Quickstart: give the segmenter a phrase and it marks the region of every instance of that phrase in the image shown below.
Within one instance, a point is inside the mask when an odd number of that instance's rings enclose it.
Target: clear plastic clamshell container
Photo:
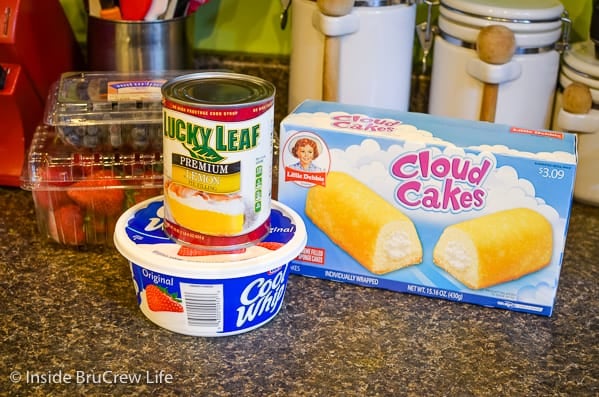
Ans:
[[[38,228],[42,235],[62,245],[81,246],[85,245],[112,244],[115,225],[120,215],[130,207],[140,202],[163,193],[163,164],[162,151],[144,152],[113,150],[87,150],[77,149],[60,139],[54,126],[39,125],[34,134],[21,177],[21,187],[32,192]]]
[[[135,151],[162,151],[162,123],[161,86],[170,79],[186,72],[179,71],[127,73],[123,72],[68,72],[63,74],[50,91],[45,112],[44,123],[55,127],[58,134],[68,143],[77,148],[100,149],[131,149]]]

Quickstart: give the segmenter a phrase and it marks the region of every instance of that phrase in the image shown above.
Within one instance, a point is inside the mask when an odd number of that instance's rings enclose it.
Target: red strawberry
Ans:
[[[86,218],[87,224],[87,234],[88,242],[92,241],[95,243],[103,243],[112,241],[113,235],[118,218],[117,216],[106,216],[98,214],[89,214]]]
[[[237,254],[244,253],[246,249],[242,248],[233,250],[214,250],[194,248],[185,246],[181,246],[178,251],[178,255],[183,256],[205,256],[227,254]]]
[[[183,306],[178,302],[170,295],[164,289],[152,284],[146,286],[145,290],[148,307],[153,311],[183,312]]]
[[[141,170],[131,170],[129,166],[125,171],[125,175],[132,176],[133,180],[133,184],[126,191],[126,201],[125,205],[127,208],[146,200],[160,195],[164,193],[162,182],[162,174],[156,171],[140,169]]]
[[[132,193],[133,199],[134,204],[136,204],[150,198],[163,194],[164,191],[162,182],[163,180],[163,173],[153,170],[146,170],[143,174],[137,178],[137,182],[140,186],[140,188],[136,188]]]
[[[81,206],[95,213],[110,216],[119,215],[123,209],[125,195],[123,187],[110,171],[97,171],[85,179],[75,183],[68,188],[67,193],[70,198]]]
[[[81,245],[86,242],[86,238],[84,226],[84,216],[81,209],[76,204],[69,204],[49,212],[50,215],[48,222],[49,232],[53,239],[58,242],[69,245]]]
[[[77,171],[77,178],[85,177],[89,177],[97,172],[102,172],[102,167],[100,164],[100,159],[99,154],[92,155],[84,153],[73,153],[72,162],[77,166],[73,169]]]
[[[140,0],[136,2],[127,1],[125,2],[119,3],[121,11],[122,16],[124,20],[135,21],[139,21],[143,20],[150,7],[152,3],[152,0]]]
[[[131,199],[133,205],[141,202],[147,199],[155,197],[163,194],[163,187],[157,188],[135,188],[131,193]]]
[[[64,166],[49,166],[45,168],[38,169],[38,179],[40,183],[39,187],[33,190],[33,196],[37,207],[43,209],[54,209],[67,204],[72,203],[66,192],[65,187],[73,183],[72,177],[70,172],[71,168]]]
[[[43,169],[40,175],[41,179],[42,180],[50,185],[59,186],[63,187],[71,185],[74,181],[77,176],[72,174],[76,171],[69,166],[51,165],[44,169]]]
[[[51,210],[56,209],[67,204],[72,204],[73,202],[67,194],[66,190],[51,190],[35,189],[32,193],[37,207],[43,209],[47,210],[47,209]]]
[[[278,242],[260,242],[256,245],[269,249],[270,250],[275,250],[283,246],[285,244]]]

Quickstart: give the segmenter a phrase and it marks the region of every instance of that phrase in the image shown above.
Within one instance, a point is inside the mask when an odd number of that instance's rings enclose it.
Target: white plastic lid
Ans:
[[[167,81],[185,72],[181,71],[153,71],[129,73],[125,72],[65,72],[50,90],[44,116],[44,123],[55,126],[106,125],[120,123],[162,123],[161,86]]]
[[[564,9],[562,3],[557,0],[442,0],[441,3],[446,5],[459,11],[481,17],[489,17],[508,21],[527,23],[523,21],[542,22],[559,20]]]
[[[557,0],[441,0],[440,15],[438,23],[441,31],[470,43],[475,43],[479,30],[487,26],[499,24],[509,28],[515,35],[517,47],[528,48],[541,48],[554,45],[562,37],[562,26],[561,15],[565,7]]]
[[[130,261],[153,271],[179,277],[206,279],[224,279],[242,277],[269,271],[289,262],[299,255],[306,245],[307,239],[306,229],[302,219],[295,211],[280,203],[272,200],[271,221],[271,232],[260,244],[230,253],[214,251],[205,256],[206,251],[190,252],[188,247],[183,247],[172,240],[162,231],[163,215],[163,196],[159,196],[134,205],[120,217],[115,228],[114,241],[116,247],[122,255]]]

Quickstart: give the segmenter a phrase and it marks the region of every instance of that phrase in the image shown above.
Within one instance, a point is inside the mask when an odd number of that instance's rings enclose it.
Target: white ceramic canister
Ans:
[[[212,337],[233,335],[253,330],[272,320],[282,308],[291,263],[304,249],[307,239],[306,229],[301,217],[294,211],[279,202],[272,202],[270,234],[263,240],[252,246],[226,251],[203,250],[178,244],[165,234],[163,229],[164,215],[163,196],[158,196],[133,206],[118,219],[114,235],[115,246],[129,262],[139,308],[150,321],[170,331],[188,335]]]
[[[498,84],[498,89],[495,122],[529,128],[550,128],[554,96],[559,70],[560,55],[559,48],[564,42],[563,36],[567,29],[563,28],[562,15],[565,7],[557,0],[441,0],[439,13],[437,34],[434,41],[429,108],[429,114],[474,120],[479,119],[484,87],[485,83]],[[489,25],[502,25],[511,30],[515,38],[516,50],[510,61],[501,65],[493,65],[481,61],[477,56],[476,43],[480,30]]]
[[[413,1],[401,0],[378,0],[356,1],[350,14],[340,17],[329,17],[320,12],[314,0],[293,0],[291,7],[292,50],[290,57],[289,94],[288,100],[289,110],[294,109],[298,104],[307,99],[322,100],[324,48],[326,36],[339,38],[338,101],[342,103],[374,106],[406,111],[409,104],[413,43],[415,28],[415,15],[416,7]]]
[[[578,134],[578,163],[574,193],[574,197],[579,201],[599,206],[599,60],[595,55],[595,47],[593,42],[589,41],[574,43],[564,54],[556,100],[555,112],[553,120],[553,129],[574,132]],[[573,83],[580,83],[585,85],[590,91],[592,98],[592,107],[587,113],[581,114],[570,113],[563,109],[562,91]]]

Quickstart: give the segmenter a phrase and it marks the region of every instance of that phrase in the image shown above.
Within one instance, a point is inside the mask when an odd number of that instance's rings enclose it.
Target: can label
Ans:
[[[165,224],[165,232],[180,243],[207,248],[223,249],[255,243],[268,234],[271,192],[274,101],[272,97],[259,103],[243,104],[233,107],[214,107],[186,105],[167,99],[163,99]]]

